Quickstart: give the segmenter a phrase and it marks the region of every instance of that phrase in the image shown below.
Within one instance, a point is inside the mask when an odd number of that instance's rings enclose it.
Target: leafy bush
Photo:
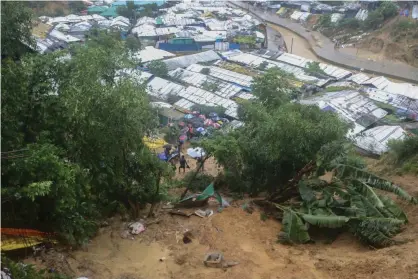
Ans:
[[[219,84],[214,81],[208,81],[206,80],[202,85],[202,89],[203,89],[210,92],[216,92],[218,90],[219,86]]]
[[[257,68],[258,70],[263,71],[267,68],[268,64],[268,63],[267,61],[263,61]]]
[[[140,40],[136,37],[132,35],[129,35],[126,39],[125,43],[127,48],[134,52],[141,50],[141,44]]]
[[[402,140],[393,140],[388,143],[390,150],[390,154],[396,163],[402,163],[417,155],[418,153],[418,136],[409,136]]]
[[[340,86],[328,86],[330,87],[326,87],[325,91],[328,92],[336,92],[350,89],[350,87]]]
[[[171,94],[171,93],[167,95],[166,100],[168,103],[172,105],[181,99],[183,98],[177,95],[173,94]]]
[[[361,25],[361,23],[358,19],[354,18],[349,18],[347,19],[343,19],[339,24],[338,23],[339,27],[355,29],[360,27]]]
[[[364,24],[365,28],[370,30],[378,28],[383,22],[384,21],[384,17],[382,13],[378,10],[376,10],[370,13],[369,14],[367,18],[364,22]]]
[[[234,38],[233,41],[240,44],[246,44],[250,46],[250,47],[254,47],[256,43],[256,37],[254,36],[245,35],[241,35]]]
[[[321,27],[331,27],[332,24],[331,19],[331,15],[327,14],[324,14],[320,16],[318,21],[318,25]]]
[[[379,7],[378,10],[383,16],[384,18],[384,20],[386,20],[393,17],[397,15],[398,7],[394,2],[390,1],[383,1]]]
[[[326,76],[326,73],[320,68],[319,63],[319,62],[313,61],[314,62],[309,62],[308,61],[306,69],[305,67],[304,70],[307,74],[309,74],[314,76],[318,75],[322,76]]]
[[[216,179],[212,176],[208,174],[199,172],[196,176],[194,180],[193,179],[192,184],[189,184],[189,183],[191,179],[196,173],[196,171],[189,171],[186,175],[183,180],[187,185],[186,185],[190,190],[195,191],[202,191],[211,183]]]
[[[167,66],[163,61],[157,60],[149,63],[147,67],[152,74],[159,77],[167,77],[168,75],[168,70]]]
[[[209,75],[210,73],[210,68],[206,67],[205,67],[201,69],[200,73],[204,74],[205,75]]]
[[[2,266],[2,270],[7,269],[8,276],[9,274],[11,278],[32,279],[68,279],[71,278],[54,272],[50,273],[45,269],[40,270],[36,270],[34,266],[29,264],[17,263],[2,255],[1,258]]]

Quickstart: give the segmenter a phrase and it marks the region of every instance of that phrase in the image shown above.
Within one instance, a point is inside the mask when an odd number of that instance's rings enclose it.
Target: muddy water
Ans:
[[[310,49],[309,43],[303,38],[299,36],[295,33],[289,30],[282,27],[276,25],[268,24],[269,26],[279,32],[280,32],[284,39],[289,53],[291,52],[292,39],[293,37],[293,42],[292,53],[315,61],[322,62],[324,62],[316,56]]]

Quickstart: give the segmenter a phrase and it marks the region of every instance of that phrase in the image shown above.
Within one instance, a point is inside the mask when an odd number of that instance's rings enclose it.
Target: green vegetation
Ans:
[[[208,174],[200,172],[196,174],[196,171],[189,171],[185,176],[182,181],[189,182],[190,182],[188,186],[189,189],[195,192],[200,192],[204,190],[211,183],[216,179],[212,176]],[[195,177],[194,178],[194,179],[191,178]]]
[[[390,141],[389,144],[390,150],[386,160],[391,164],[402,170],[404,172],[408,173],[412,173],[418,175],[418,136],[409,136],[402,140],[398,140]]]
[[[32,14],[30,9],[22,2],[15,2],[1,1],[1,33],[2,37],[1,44],[1,51],[2,57],[9,57],[13,59],[17,59],[28,50],[28,47],[34,47],[35,43],[31,35],[32,23]]]
[[[325,27],[323,28],[330,27],[331,27],[332,24],[331,19],[331,15],[329,14],[324,14],[322,15],[321,15],[318,21],[318,26],[321,27]]]
[[[210,68],[206,67],[205,67],[201,69],[200,73],[205,75],[209,75],[210,73]]]
[[[337,30],[351,29],[352,30],[356,29],[371,30],[375,30],[387,20],[397,15],[398,6],[394,2],[390,1],[382,1],[379,7],[373,11],[370,12],[366,20],[362,22],[354,18],[347,18],[342,20],[338,23],[334,24],[331,21],[331,15],[327,14],[320,17],[318,23],[318,27],[323,28],[334,28]]]
[[[350,87],[340,86],[330,86],[325,88],[325,92],[336,92],[346,90],[352,89]]]
[[[125,44],[128,49],[134,52],[141,50],[141,42],[138,38],[133,35],[129,35],[126,39]]]
[[[361,27],[361,23],[358,19],[354,18],[347,18],[349,19],[345,19],[341,20],[338,24],[338,27],[345,28],[356,29]]]
[[[157,126],[157,120],[150,106],[144,87],[139,87],[127,79],[114,84],[115,73],[120,69],[133,66],[128,59],[128,51],[116,36],[99,32],[89,37],[85,46],[76,46],[70,49],[72,60],[59,59],[67,52],[59,52],[43,55],[23,55],[18,63],[8,58],[2,61],[2,111],[2,224],[6,227],[25,227],[56,232],[71,245],[84,244],[96,233],[98,221],[121,207],[126,207],[135,219],[141,206],[159,199],[159,177],[171,177],[172,169],[160,160],[142,143],[142,138]]]
[[[202,85],[202,89],[207,90],[205,91],[216,92],[219,88],[219,84],[214,81],[205,81]]]
[[[255,78],[253,90],[260,100],[243,104],[239,110],[240,118],[245,121],[245,126],[221,135],[216,135],[199,143],[207,152],[209,156],[214,156],[224,170],[224,174],[218,179],[222,184],[227,185],[232,192],[256,194],[267,193],[269,202],[276,205],[279,210],[283,212],[282,231],[279,236],[279,240],[284,243],[305,243],[312,240],[308,228],[313,227],[326,229],[325,234],[331,229],[347,230],[355,235],[362,241],[375,247],[386,246],[400,242],[392,238],[407,221],[405,213],[389,198],[378,193],[375,189],[391,192],[412,203],[417,200],[395,185],[366,171],[364,162],[354,155],[351,143],[346,140],[345,136],[349,127],[345,123],[341,122],[336,114],[322,111],[315,106],[304,106],[289,102],[289,92],[296,89],[281,79],[285,79],[277,69],[272,69],[262,76]],[[318,178],[327,172],[333,172],[333,177],[327,182]]]
[[[163,78],[168,76],[168,71],[167,66],[163,61],[157,60],[149,63],[147,67],[152,74],[156,76],[161,77]]]
[[[264,61],[256,68],[261,71],[267,70],[266,69],[268,65],[268,62],[267,61]]]
[[[55,273],[56,272],[50,273],[44,269],[38,271],[33,265],[27,265],[19,263],[16,263],[11,260],[3,255],[2,255],[1,259],[2,265],[2,271],[4,267],[9,270],[9,274],[11,278],[32,279],[69,279],[69,277]]]
[[[249,46],[250,47],[254,47],[256,44],[256,38],[255,36],[245,35],[239,35],[241,36],[237,36],[232,40],[236,43],[241,44],[245,44]]]
[[[277,68],[273,68],[268,70],[265,74],[254,77],[254,81],[252,86],[252,90],[253,94],[259,98],[266,106],[276,107],[281,105],[287,102],[291,99],[298,95],[298,91],[295,87],[291,85],[289,79],[293,78],[293,76]]]
[[[126,1],[127,5],[125,6],[121,6],[117,8],[117,13],[122,16],[129,18],[132,21],[136,21],[137,18],[148,16],[146,17],[152,17],[156,16],[154,14],[158,12],[158,5],[154,3],[150,4],[142,5],[136,5],[135,6],[134,1]]]
[[[314,62],[309,62],[307,63],[307,67],[304,68],[304,71],[308,74],[312,75],[313,76],[327,76],[327,74],[320,68],[319,63],[320,62],[312,61]]]

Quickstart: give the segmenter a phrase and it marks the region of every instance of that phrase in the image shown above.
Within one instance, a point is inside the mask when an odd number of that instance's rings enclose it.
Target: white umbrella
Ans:
[[[190,157],[195,158],[201,157],[205,156],[205,153],[203,149],[199,147],[195,147],[197,148],[191,148],[187,149],[187,153]]]

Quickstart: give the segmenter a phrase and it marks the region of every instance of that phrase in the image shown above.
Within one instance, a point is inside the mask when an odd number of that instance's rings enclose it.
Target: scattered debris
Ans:
[[[182,216],[189,217],[195,213],[186,213],[179,210],[171,210],[169,213],[172,215],[178,215]]]
[[[120,233],[121,238],[126,239],[130,236],[130,234],[129,230],[125,230]]]
[[[167,259],[164,257],[162,257],[158,260],[161,262],[165,261]]]
[[[144,231],[145,231],[145,226],[140,222],[135,222],[131,224],[127,227],[130,229],[130,233],[136,235]]]
[[[202,218],[207,217],[211,217],[209,216],[213,215],[213,210],[210,210],[208,209],[204,211],[205,210],[198,209],[200,210],[197,210],[193,213],[196,215]]]
[[[234,266],[239,264],[239,262],[235,261],[225,261],[222,253],[208,253],[210,254],[206,254],[204,261],[205,266],[209,267],[220,268],[226,268]]]

